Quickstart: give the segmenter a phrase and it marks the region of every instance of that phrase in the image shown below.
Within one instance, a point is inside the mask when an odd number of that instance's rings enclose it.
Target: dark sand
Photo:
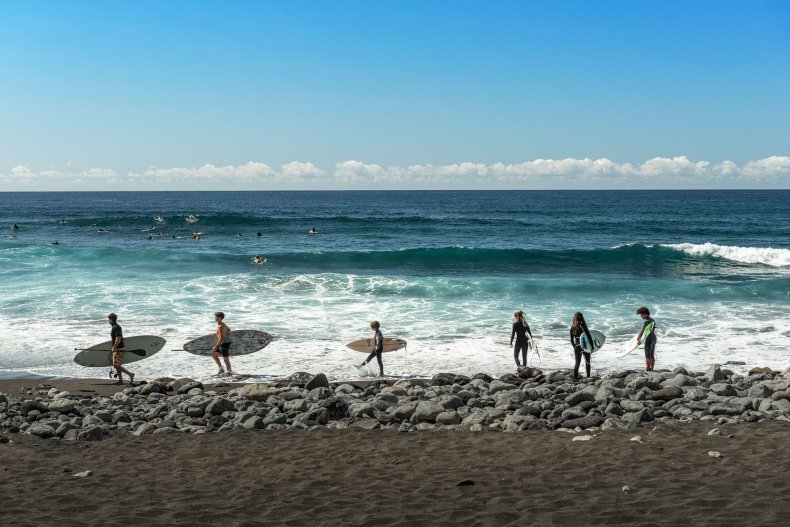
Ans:
[[[638,430],[597,431],[589,442],[572,441],[573,435],[562,432],[412,432],[345,430],[232,431],[199,435],[173,434],[108,439],[100,442],[69,442],[10,434],[11,443],[0,444],[0,525],[342,525],[346,526],[483,525],[786,525],[790,512],[790,422],[774,422],[720,426],[723,436],[707,436],[714,423],[652,424]],[[49,381],[76,394],[82,389],[110,395],[116,388],[107,381]],[[36,384],[28,381],[0,381],[0,392],[17,393],[20,387]],[[73,474],[90,469],[94,475],[78,479]],[[462,479],[475,481],[473,486],[456,486]],[[721,452],[719,459],[709,456],[709,450]],[[630,440],[639,434],[643,443]]]

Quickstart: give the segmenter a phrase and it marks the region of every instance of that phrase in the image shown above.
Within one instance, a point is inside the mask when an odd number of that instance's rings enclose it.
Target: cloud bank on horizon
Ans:
[[[336,164],[332,170],[324,170],[312,163],[296,161],[281,165],[278,170],[265,163],[251,161],[245,164],[221,166],[210,164],[194,167],[149,168],[143,171],[123,173],[107,168],[93,168],[81,171],[61,170],[33,170],[21,164],[0,175],[0,185],[6,191],[69,191],[74,190],[165,191],[188,190],[361,190],[421,189],[432,190],[459,189],[640,189],[790,188],[790,156],[772,156],[740,164],[730,161],[693,161],[684,155],[672,158],[656,157],[638,164],[614,162],[608,159],[537,159],[514,164],[465,162],[443,165],[419,164],[404,166],[386,166],[354,160],[347,160]]]

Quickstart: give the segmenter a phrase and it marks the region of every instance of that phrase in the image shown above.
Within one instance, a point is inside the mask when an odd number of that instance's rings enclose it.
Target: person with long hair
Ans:
[[[586,323],[582,312],[577,312],[573,315],[572,324],[570,328],[570,340],[574,350],[575,363],[574,370],[574,379],[579,379],[579,368],[581,361],[582,355],[584,355],[587,376],[589,379],[591,372],[591,352],[585,352],[581,346],[581,337],[583,334],[587,336],[588,342],[592,343],[593,340]]]
[[[514,358],[518,369],[522,365],[519,361],[519,354],[521,353],[523,360],[523,367],[527,365],[527,355],[529,346],[529,342],[532,338],[531,331],[525,317],[525,313],[521,310],[514,312],[515,323],[513,322],[510,340],[510,347],[513,347],[514,336],[515,337]]]

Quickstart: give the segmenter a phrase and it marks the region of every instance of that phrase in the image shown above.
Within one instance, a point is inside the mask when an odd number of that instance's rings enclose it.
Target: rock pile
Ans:
[[[679,367],[671,372],[628,372],[574,381],[567,371],[538,372],[526,380],[510,373],[496,379],[482,373],[471,377],[444,372],[428,380],[403,380],[390,384],[380,380],[361,388],[350,383],[330,384],[322,373],[315,376],[300,372],[281,382],[269,384],[248,384],[223,394],[205,390],[202,383],[189,379],[158,379],[136,387],[128,387],[111,397],[84,398],[40,384],[34,400],[25,400],[16,395],[0,394],[0,432],[30,434],[43,438],[58,438],[68,440],[93,440],[130,435],[218,432],[235,429],[334,428],[393,429],[402,431],[452,429],[473,431],[494,430],[511,432],[540,429],[588,430],[639,427],[644,423],[672,421],[708,420],[718,424],[790,419],[790,368],[781,373],[766,369],[754,369],[745,377],[714,364],[708,371],[693,373]]]

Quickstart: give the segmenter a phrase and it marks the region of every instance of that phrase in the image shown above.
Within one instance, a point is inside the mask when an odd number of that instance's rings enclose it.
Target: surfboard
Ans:
[[[595,330],[589,330],[590,334],[593,340],[592,347],[588,340],[587,336],[584,332],[580,338],[580,344],[582,348],[585,353],[592,353],[600,349],[604,344],[606,340],[606,336],[599,331]]]
[[[375,345],[373,338],[369,338],[365,339],[360,339],[349,342],[346,346],[354,351],[360,352],[369,353],[373,350]],[[407,342],[402,339],[390,337],[385,337],[383,344],[383,352],[393,352],[404,348],[407,346]]]
[[[640,342],[636,342],[639,335],[638,333],[633,336],[630,340],[619,349],[617,353],[618,357],[622,357],[630,353],[639,347],[644,345],[645,340],[651,333],[655,324],[650,324],[645,330]]]
[[[145,359],[155,354],[163,348],[166,341],[162,337],[147,335],[140,336],[124,337],[124,342],[126,351],[123,359],[122,364],[127,364]],[[81,366],[90,367],[112,367],[112,341],[107,341],[83,350],[74,357],[74,362]]]
[[[262,331],[256,330],[236,330],[230,332],[228,340],[230,341],[230,355],[243,355],[256,352],[264,348],[270,344],[273,339],[272,335]],[[213,333],[199,337],[188,342],[183,345],[183,350],[196,355],[206,356],[210,356],[217,341],[216,333]]]

